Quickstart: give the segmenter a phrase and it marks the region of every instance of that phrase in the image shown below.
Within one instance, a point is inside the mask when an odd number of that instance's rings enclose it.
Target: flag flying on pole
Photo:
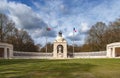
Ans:
[[[46,30],[49,31],[52,29],[49,27],[47,27]]]
[[[77,32],[74,26],[73,31],[76,32]]]

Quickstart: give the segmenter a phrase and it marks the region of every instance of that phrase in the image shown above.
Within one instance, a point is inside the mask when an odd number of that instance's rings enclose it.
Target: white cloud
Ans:
[[[94,19],[97,21],[102,21],[108,23],[111,21],[113,21],[120,16],[120,11],[119,13],[120,7],[120,3],[119,5],[120,1],[120,0],[110,0],[112,1],[107,0],[102,3],[94,7],[92,7],[94,8],[89,11],[92,16],[93,18],[93,16],[97,18]]]
[[[38,14],[34,12],[33,11],[30,6],[29,8],[27,5],[19,3],[11,2],[8,3],[9,7],[8,9],[10,13],[10,15],[13,21],[15,21],[16,25],[19,27],[27,29],[34,29],[35,27],[35,29],[39,27],[41,28],[41,27],[45,26],[45,23],[43,22]],[[37,26],[40,24],[44,25],[42,26]],[[17,22],[16,20],[17,18]]]
[[[38,40],[34,38],[38,38],[46,36],[45,32],[47,25],[42,19],[40,15],[40,14],[37,13],[33,11],[33,9],[29,6],[25,5],[27,4],[18,3],[11,1],[9,1],[9,2],[5,0],[6,1],[1,2],[3,1],[0,0],[0,4],[3,4],[1,5],[0,6],[0,11],[4,11],[2,10],[6,11],[6,9],[9,13],[8,16],[14,21],[18,29],[24,29],[28,31],[29,33],[33,38],[33,39]],[[49,32],[48,35],[50,37],[54,37],[55,35],[55,31],[53,30]],[[35,42],[37,42],[36,40]]]
[[[83,22],[82,24],[81,22],[81,32],[87,32],[88,31],[90,27],[89,28],[88,24]]]
[[[7,0],[0,0],[0,12],[7,10]]]
[[[51,40],[55,38],[56,32],[59,32],[61,29],[65,37],[66,37],[68,41],[68,43],[71,43],[70,38],[71,40],[73,33],[72,35],[73,27],[75,27],[77,31],[77,32],[75,35],[76,40],[81,40],[81,42],[84,42],[84,40],[86,33],[90,28],[92,25],[98,21],[108,22],[114,20],[120,16],[120,11],[119,13],[120,8],[120,4],[119,6],[120,0],[114,0],[108,1],[110,0],[105,0],[99,1],[101,0],[96,1],[92,0],[91,2],[88,0],[72,0],[67,2],[66,0],[43,0],[45,4],[39,3],[41,1],[33,1],[34,6],[36,6],[35,10],[32,6],[27,6],[26,4],[20,3],[19,2],[15,3],[14,1],[0,0],[0,11],[5,11],[7,8],[9,11],[9,17],[12,18],[13,21],[15,21],[17,27],[26,29],[31,35],[34,38],[35,42],[39,42],[40,40],[38,39],[43,39],[45,35],[45,29],[47,25],[52,28],[52,31],[49,32],[48,35]],[[43,38],[40,38],[41,37]]]
[[[67,35],[69,36],[73,36],[73,32],[71,32]]]

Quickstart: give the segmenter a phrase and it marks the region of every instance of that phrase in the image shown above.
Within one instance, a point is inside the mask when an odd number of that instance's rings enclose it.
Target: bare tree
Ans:
[[[6,38],[9,34],[10,36],[10,34],[13,30],[15,28],[15,24],[10,20],[9,19],[6,15],[0,13],[0,42],[6,42],[6,39],[5,36]]]
[[[47,43],[47,46],[48,50],[47,51],[49,52],[53,52],[53,44],[51,43]],[[42,52],[46,52],[46,51],[46,45],[42,47],[40,51]]]
[[[38,51],[38,46],[34,44],[34,42],[28,33],[24,30],[23,29],[21,30],[16,29],[14,32],[14,38],[15,42],[12,43],[15,45],[15,50],[20,51],[32,51],[30,52],[34,51]]]
[[[120,19],[115,20],[117,21],[111,22],[110,21],[109,27],[106,32],[104,36],[105,36],[107,43],[119,42],[120,40]]]
[[[110,43],[117,42],[119,42],[120,40],[120,19],[115,20],[117,21],[111,22],[109,23],[107,27],[106,24],[101,22],[97,22],[96,24],[92,26],[88,33],[87,39],[85,45],[86,43],[88,47],[89,45],[89,51],[94,51],[105,50],[106,49],[106,45]],[[86,47],[84,45],[81,47]]]
[[[99,22],[96,23],[96,24],[92,26],[88,33],[87,39],[86,42],[88,44],[91,46],[91,50],[95,51],[104,50],[106,46],[105,44],[104,46],[105,41],[104,43],[104,35],[106,31],[107,27],[105,23]]]
[[[34,44],[34,42],[30,35],[24,30],[23,29],[21,30],[17,30],[19,29],[15,28],[15,24],[11,21],[13,20],[11,20],[4,14],[0,13],[0,42],[4,42],[8,43],[13,44],[14,48],[14,50],[21,51],[38,51],[38,46]]]

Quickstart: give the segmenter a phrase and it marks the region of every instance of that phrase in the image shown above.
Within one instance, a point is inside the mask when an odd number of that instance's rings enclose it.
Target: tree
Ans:
[[[96,24],[92,26],[88,33],[87,40],[86,39],[86,44],[90,44],[88,45],[91,46],[90,51],[95,51],[104,50],[106,46],[105,43],[104,39],[104,35],[106,32],[107,27],[105,23],[99,22],[96,23]]]
[[[11,21],[13,20],[11,20],[5,15],[1,13],[0,14],[0,42],[6,42],[6,37],[12,34],[10,33],[14,30],[15,26],[15,24]]]
[[[71,45],[67,45],[67,51],[71,53],[73,52],[73,46]]]
[[[53,44],[49,43],[47,43],[47,52],[53,52]],[[46,52],[46,45],[42,47],[40,51],[42,52]]]
[[[111,22],[109,23],[107,27],[106,24],[101,22],[97,22],[96,24],[92,26],[88,33],[88,34],[85,44],[81,47],[84,48],[85,48],[86,45],[89,46],[88,51],[97,51],[106,50],[106,45],[110,43],[116,42],[120,42],[120,19],[115,20],[117,21]]]
[[[16,51],[38,51],[39,47],[36,45],[35,45],[33,40],[29,34],[24,30],[23,29],[21,30],[17,30],[19,29],[15,28],[15,23],[11,22],[13,21],[11,20],[4,14],[0,13],[0,42],[4,42],[8,43],[13,44],[15,52]]]
[[[106,39],[104,39],[108,42],[107,43],[119,42],[120,40],[120,19],[115,20],[117,21],[111,22],[110,21],[109,27],[104,35]]]
[[[23,30],[18,30],[17,28],[14,32],[14,39],[12,39],[16,42],[13,42],[15,50],[20,51],[31,51],[29,52],[35,51],[39,51],[37,50],[38,48],[34,43],[34,42],[28,33],[22,29]]]
[[[80,51],[83,52],[88,52],[92,51],[92,46],[91,48],[90,44],[82,44],[84,45],[80,46]]]
[[[80,46],[79,46],[75,44],[74,47],[74,52],[80,52],[81,49]],[[67,48],[68,52],[73,53],[73,45],[67,45]]]

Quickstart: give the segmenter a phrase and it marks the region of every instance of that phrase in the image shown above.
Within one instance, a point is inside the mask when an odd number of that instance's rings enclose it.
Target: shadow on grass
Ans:
[[[67,60],[67,62],[71,60],[63,59],[54,60],[44,59],[0,59],[0,65],[5,65],[18,64],[30,63],[34,63],[38,62],[36,63],[49,62],[59,62],[57,61],[62,62],[66,62]]]
[[[52,62],[50,61],[54,62],[59,60],[56,60],[49,60],[49,61],[46,59],[0,59],[0,66],[5,65],[18,64],[24,64],[28,63],[26,64],[31,63],[35,63],[48,62]],[[64,60],[60,60],[61,61],[66,61]]]
[[[32,59],[15,59],[7,60],[3,59],[5,60],[0,60],[0,65],[7,65],[18,64],[16,68],[14,68],[14,67],[6,70],[6,69],[1,70],[5,72],[0,74],[4,75],[5,77],[8,76],[10,77],[8,78],[76,78],[76,75],[80,75],[78,74],[85,72],[91,72],[89,71],[98,65],[94,65],[90,63],[83,63],[76,61],[72,60],[74,61],[70,60],[48,60]],[[30,66],[26,66],[26,64],[29,64],[30,62]],[[0,77],[3,78],[3,76]],[[20,65],[23,64],[22,66]],[[12,71],[10,70],[12,69]],[[21,73],[23,74],[20,74]]]
[[[88,63],[88,64],[74,63],[58,63],[54,64],[53,65],[51,64],[45,68],[40,71],[54,71],[52,72],[57,71],[65,72],[64,71],[66,72],[67,70],[67,72],[78,71],[88,71],[92,68],[96,66],[97,65],[93,65]]]
[[[74,63],[60,63],[58,64],[57,62],[56,64],[50,65],[45,67],[41,69],[36,70],[38,71],[33,71],[26,75],[27,78],[33,78],[31,77],[39,78],[37,77],[42,78],[76,78],[76,75],[81,75],[79,76],[83,75],[80,73],[87,73],[91,71],[91,68],[92,70],[95,66],[96,68],[96,65],[88,64]],[[89,76],[88,78],[90,78]]]
[[[23,63],[27,64],[25,63],[30,63],[43,62],[47,62],[48,60],[41,59],[43,60],[37,59],[0,59],[0,65],[5,65],[18,64],[25,64]]]

